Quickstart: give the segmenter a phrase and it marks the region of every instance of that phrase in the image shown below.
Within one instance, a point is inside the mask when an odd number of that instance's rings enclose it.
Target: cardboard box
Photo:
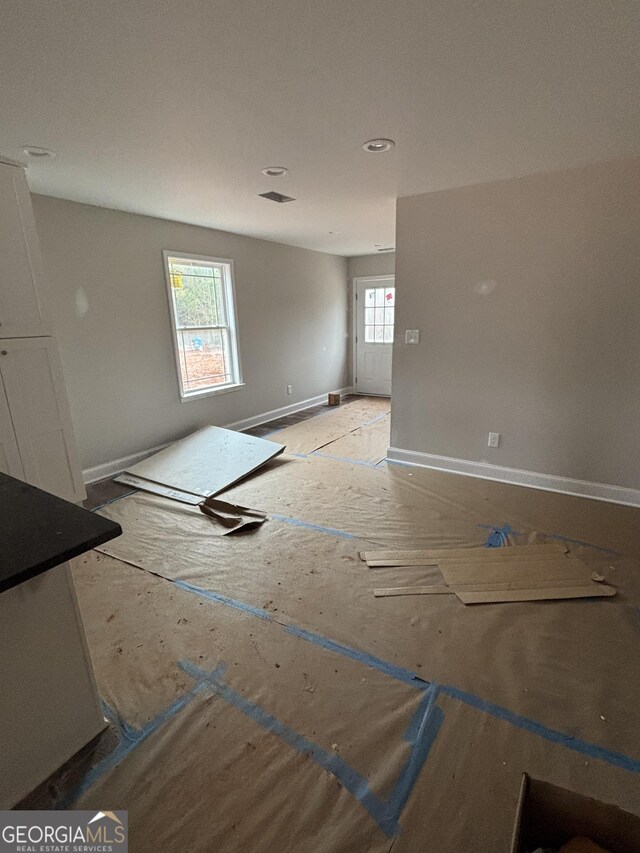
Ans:
[[[611,853],[640,853],[640,817],[624,811],[616,806],[585,797],[543,781],[532,779],[525,773],[523,777],[511,845],[511,853],[531,853],[539,848],[558,849],[574,837],[585,836]]]
[[[340,405],[341,400],[340,393],[332,392],[328,394],[328,406],[336,406]]]

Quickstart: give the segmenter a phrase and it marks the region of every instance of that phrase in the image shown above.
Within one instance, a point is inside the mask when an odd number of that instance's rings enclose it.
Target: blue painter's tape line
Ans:
[[[394,815],[399,819],[432,746],[437,736],[444,719],[444,714],[441,708],[436,704],[439,691],[438,685],[433,684],[429,687],[419,705],[405,734],[405,739],[412,743],[412,750],[404,767],[389,798],[389,804]]]
[[[345,762],[337,753],[329,752],[295,731],[272,715],[224,683],[216,672],[208,673],[200,669],[188,661],[180,661],[179,665],[183,671],[199,682],[210,684],[224,701],[236,708],[267,731],[277,736],[298,752],[309,756],[319,765],[333,774],[366,810],[385,834],[391,838],[397,831],[397,821],[392,814],[388,805],[371,791],[365,777]]]
[[[592,549],[613,556],[617,557],[621,556],[620,552],[580,540],[574,539],[557,534],[541,533],[548,539],[557,540],[568,544],[572,544]],[[497,529],[494,525],[480,524],[477,526],[485,530],[494,531]],[[523,533],[511,530],[512,536],[520,536],[524,535]]]
[[[440,686],[439,691],[468,705],[556,743],[591,757],[600,759],[615,766],[621,767],[635,773],[640,773],[640,760],[632,758],[552,729],[523,716],[452,686]],[[290,624],[283,624],[284,630],[289,634],[376,669],[393,678],[408,684],[420,690],[429,690],[430,683],[408,670],[370,654]],[[260,609],[209,591],[201,589],[177,580],[175,584],[188,591],[269,621],[272,617]]]
[[[374,463],[362,460],[357,460],[352,458],[332,455],[318,451],[313,451],[311,455],[326,459],[348,463],[362,466],[374,469],[376,469],[378,463]]]
[[[501,528],[493,527],[485,543],[485,547],[492,548],[502,547],[506,545],[508,540],[508,536],[514,533],[511,527],[507,522]]]
[[[469,706],[505,721],[516,727],[594,759],[598,759],[636,774],[640,773],[640,760],[625,755],[550,728],[542,724],[455,687],[447,685],[439,685],[440,692],[460,701]]]
[[[384,412],[379,415],[375,417],[370,420],[363,423],[359,428],[366,426],[368,426],[383,420],[391,413],[389,412]]]
[[[596,550],[611,556],[617,557],[621,556],[620,552],[579,540],[573,539],[556,534],[544,534],[547,538],[557,540],[568,544],[572,544]]]
[[[415,674],[409,670],[383,660],[375,656],[357,649],[327,638],[323,636],[290,624],[284,626],[284,630],[290,635],[304,640],[373,668],[388,676],[421,690],[426,690],[429,685]]]
[[[178,587],[186,591],[215,602],[220,603],[269,622],[272,619],[271,614],[261,608],[257,607],[210,590],[204,589],[180,580],[176,580],[172,582]]]
[[[325,527],[278,514],[272,514],[271,517],[274,520],[295,526],[324,533],[335,536],[348,539],[352,539],[356,538],[353,534],[337,529]]]
[[[428,682],[424,681],[414,672],[381,659],[368,653],[298,627],[292,624],[285,624],[280,622],[286,633],[376,669],[393,678],[421,690],[425,690],[428,686]],[[174,581],[175,585],[181,589],[204,598],[233,608],[266,621],[273,621],[272,615],[265,610],[219,593],[208,590],[183,581]]]
[[[114,768],[146,739],[155,732],[165,723],[186,707],[196,696],[210,691],[210,687],[205,683],[198,683],[189,691],[177,699],[140,729],[126,725],[117,712],[105,703],[105,707],[114,717],[114,725],[119,738],[118,746],[108,755],[96,764],[84,777],[81,783],[55,803],[55,810],[65,810],[95,784],[101,777]],[[124,734],[126,728],[128,735]]]

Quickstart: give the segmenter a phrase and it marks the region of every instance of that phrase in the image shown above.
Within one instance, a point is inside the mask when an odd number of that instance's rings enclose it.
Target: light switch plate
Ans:
[[[420,339],[420,330],[405,330],[405,344],[418,344]]]

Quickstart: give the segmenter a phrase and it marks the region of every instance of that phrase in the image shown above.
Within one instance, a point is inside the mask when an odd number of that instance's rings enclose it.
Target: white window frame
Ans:
[[[178,388],[181,401],[186,402],[233,391],[243,387],[241,363],[240,358],[235,292],[235,280],[233,260],[167,250],[163,250],[163,259],[172,336]],[[228,325],[224,326],[196,327],[199,329],[219,328],[228,330],[231,382],[189,391],[183,390],[178,335],[179,327],[174,305],[169,266],[169,259],[191,261],[218,266],[222,272],[224,302]]]

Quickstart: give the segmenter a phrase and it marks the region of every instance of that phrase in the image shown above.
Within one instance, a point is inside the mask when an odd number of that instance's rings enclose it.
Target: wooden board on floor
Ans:
[[[569,552],[567,546],[556,543],[518,546],[508,546],[501,548],[492,548],[480,547],[476,548],[367,551],[360,553],[361,559],[365,560],[370,568],[436,565],[445,560],[458,561],[477,561],[486,562],[530,559],[555,559],[560,554]]]
[[[467,584],[488,584],[527,581],[530,587],[535,587],[539,582],[552,581],[565,581],[569,584],[592,583],[591,572],[583,562],[575,558],[561,556],[551,560],[528,560],[524,558],[518,561],[477,561],[463,562],[443,561],[438,565],[447,585],[454,587],[463,586]]]
[[[213,426],[208,426],[179,441],[128,469],[127,473],[168,486],[176,490],[206,497],[220,493],[284,451],[283,445],[242,433]]]
[[[374,597],[386,597],[408,595],[447,594],[452,594],[454,591],[446,585],[433,585],[429,586],[401,587],[374,589]]]
[[[609,597],[616,594],[616,589],[605,584],[592,583],[572,586],[543,588],[539,587],[526,589],[471,591],[462,591],[456,590],[456,595],[466,605],[489,603],[500,603],[565,599],[599,597]]]

